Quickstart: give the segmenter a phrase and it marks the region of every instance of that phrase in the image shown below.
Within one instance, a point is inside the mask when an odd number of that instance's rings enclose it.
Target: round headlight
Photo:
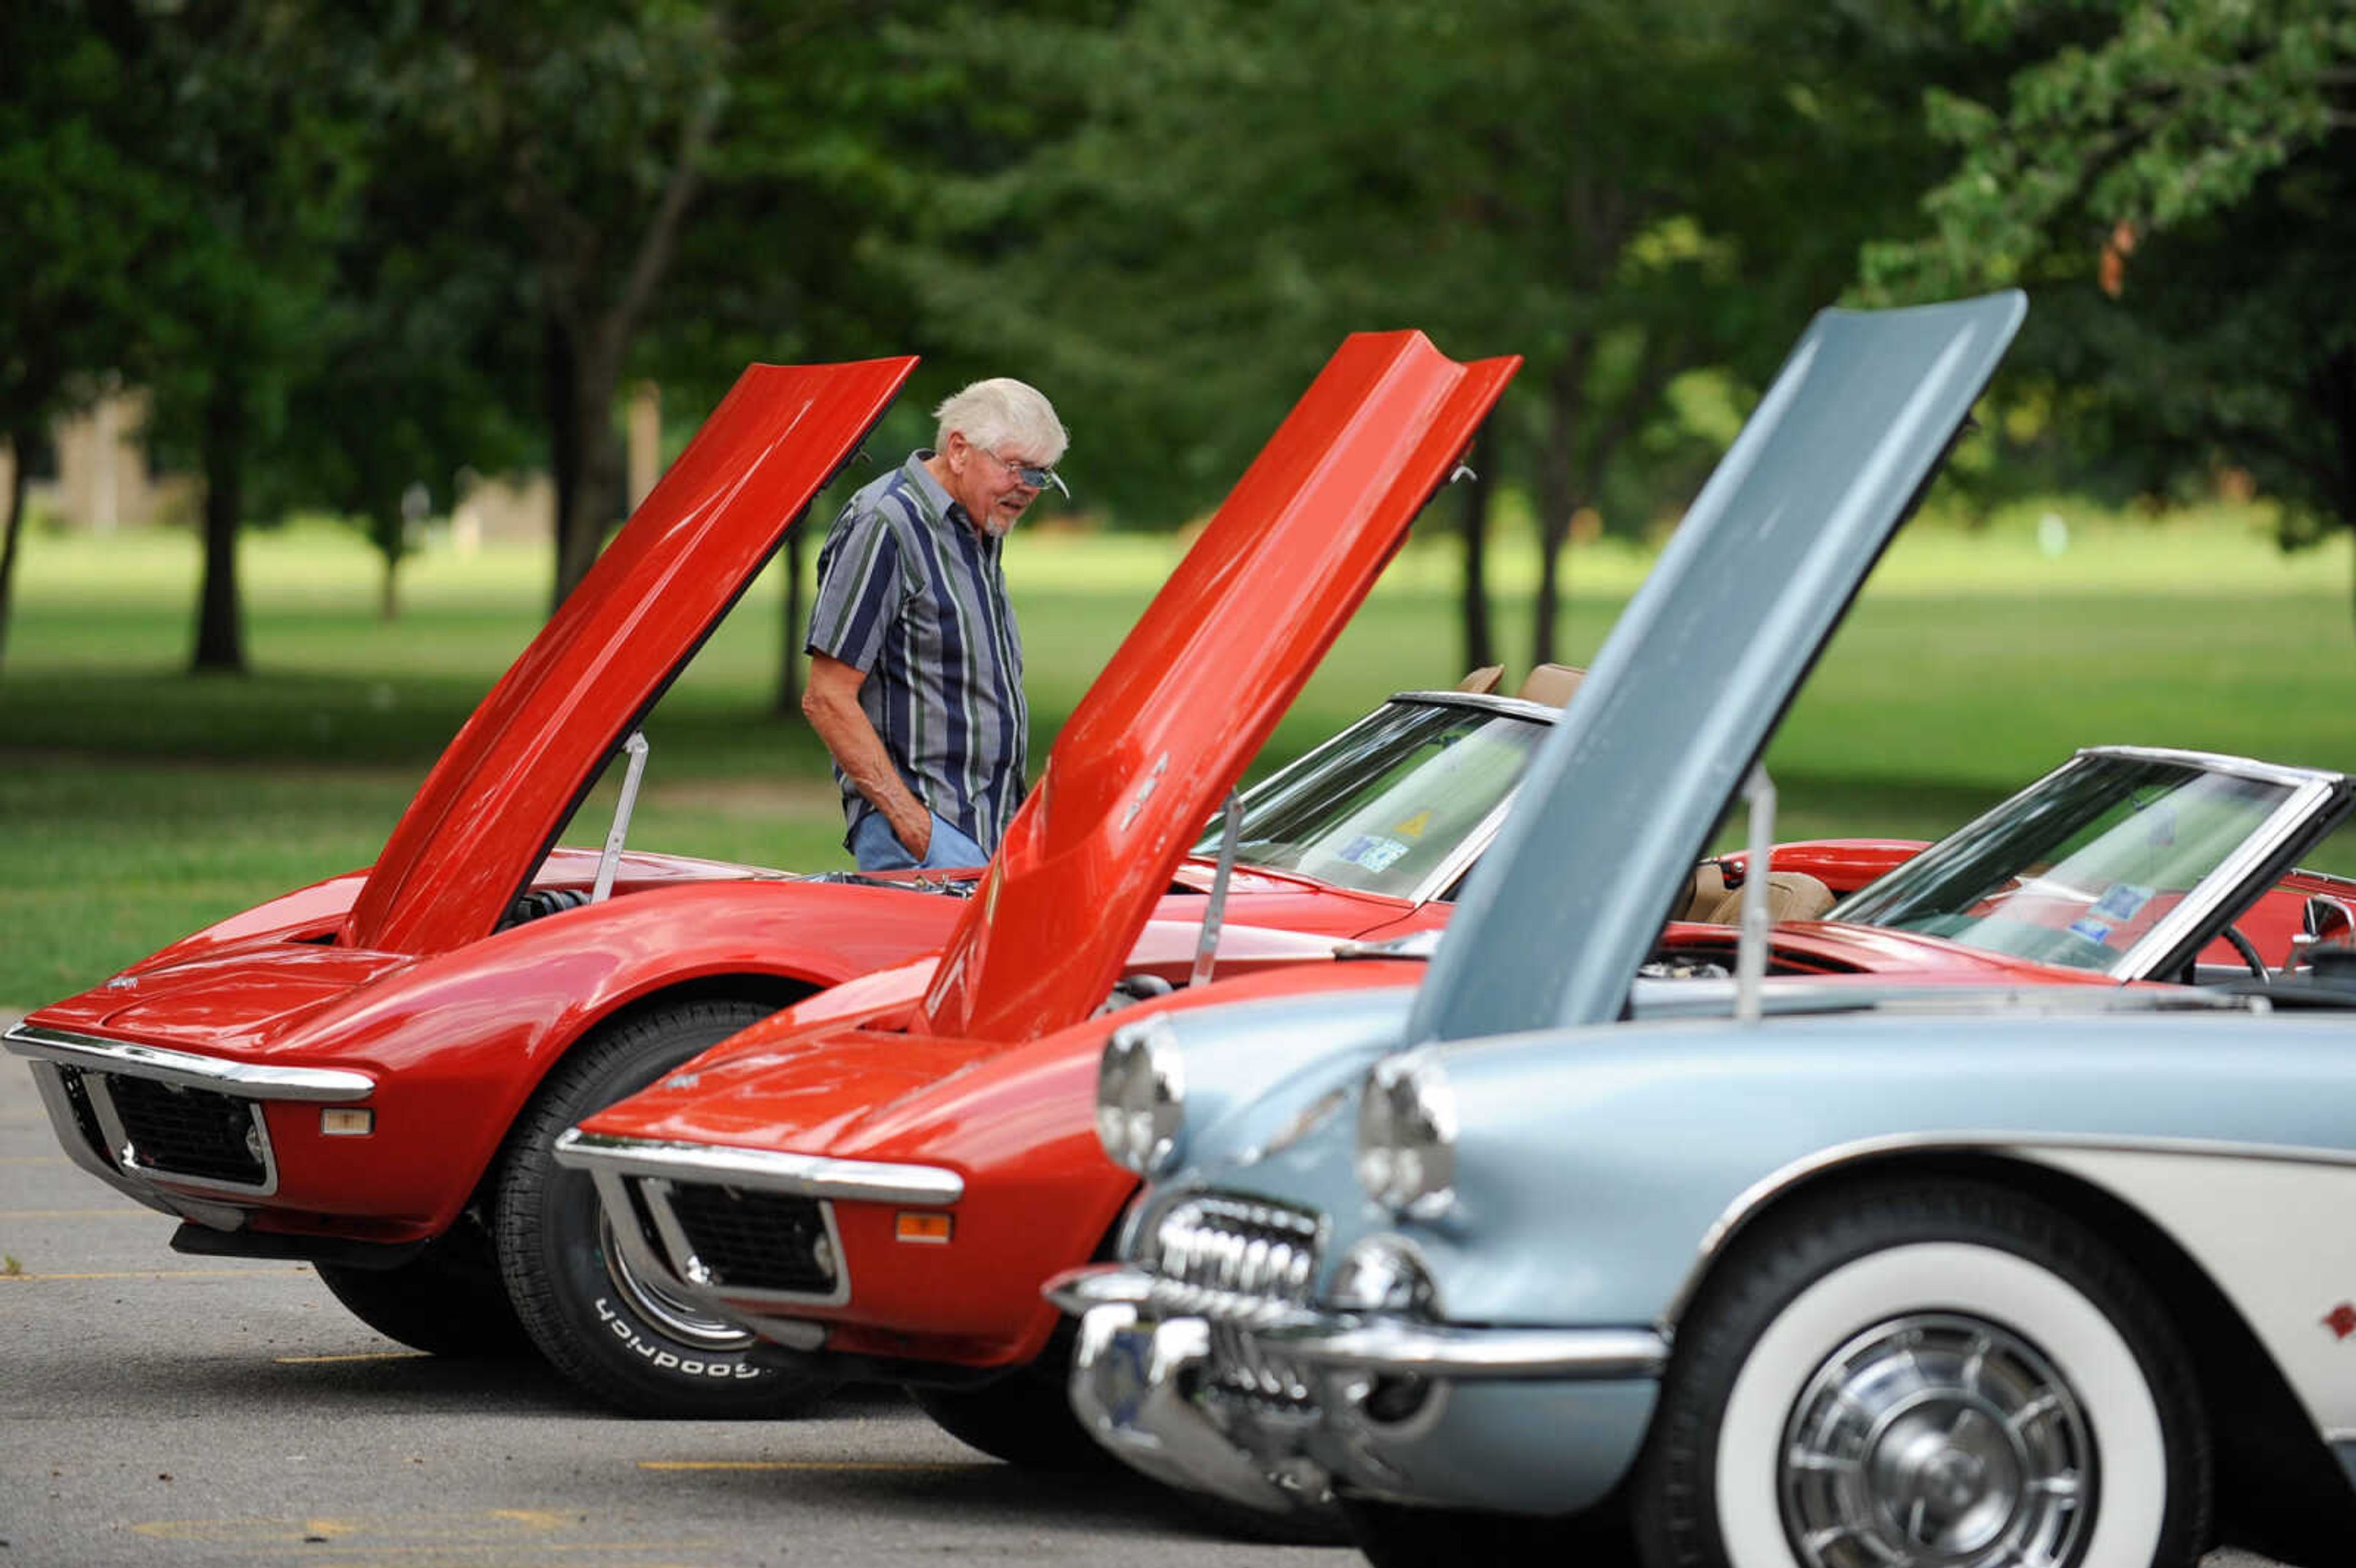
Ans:
[[[1162,1015],[1125,1023],[1115,1029],[1101,1056],[1097,1102],[1097,1129],[1105,1152],[1114,1162],[1141,1176],[1151,1176],[1174,1152],[1183,1121],[1183,1083],[1174,1032]]]
[[[1445,1211],[1453,1200],[1456,1115],[1452,1093],[1437,1061],[1413,1052],[1384,1060],[1373,1070],[1361,1091],[1355,1168],[1362,1189],[1390,1211],[1429,1219]]]

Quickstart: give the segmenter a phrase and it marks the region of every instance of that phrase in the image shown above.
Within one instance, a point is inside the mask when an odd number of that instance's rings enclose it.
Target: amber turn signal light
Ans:
[[[331,1107],[321,1110],[320,1131],[323,1136],[369,1136],[373,1131],[373,1110],[369,1108]]]
[[[945,1212],[901,1211],[895,1216],[895,1235],[897,1240],[906,1243],[946,1243],[952,1240],[953,1216]]]

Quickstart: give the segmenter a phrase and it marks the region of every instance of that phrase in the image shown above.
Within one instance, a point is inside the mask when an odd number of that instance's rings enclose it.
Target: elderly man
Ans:
[[[854,494],[835,521],[820,554],[819,588],[806,644],[812,661],[802,709],[831,753],[847,817],[846,842],[862,870],[969,866],[985,863],[1023,794],[1028,735],[1021,640],[1001,569],[1001,540],[1045,485],[1065,488],[1054,470],[1068,438],[1047,399],[1025,383],[1001,377],[970,384],[938,406],[937,443]]]

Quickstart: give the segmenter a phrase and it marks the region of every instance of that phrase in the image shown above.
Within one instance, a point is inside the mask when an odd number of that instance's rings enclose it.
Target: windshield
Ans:
[[[2092,971],[2112,972],[2137,942],[2260,830],[2295,792],[2288,782],[2236,775],[2182,762],[2092,753],[2077,760],[1834,908],[1826,918],[1920,933],[2007,955]]]
[[[1544,721],[1484,707],[1428,701],[1392,702],[1245,795],[1238,865],[1311,877],[1352,891],[1409,898],[1451,864],[1456,849],[1506,801],[1547,725]],[[1223,820],[1215,818],[1195,854],[1215,858]]]

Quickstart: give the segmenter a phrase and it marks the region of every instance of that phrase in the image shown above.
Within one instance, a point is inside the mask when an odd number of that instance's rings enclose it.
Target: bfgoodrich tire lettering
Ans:
[[[752,1339],[699,1316],[629,1274],[611,1243],[591,1177],[554,1163],[553,1142],[568,1128],[771,1011],[749,1001],[703,1000],[667,1005],[632,1016],[584,1043],[553,1071],[511,1133],[498,1184],[494,1235],[499,1264],[518,1317],[546,1359],[582,1387],[632,1414],[695,1418],[769,1417],[793,1413],[824,1392],[828,1385],[751,1360]]]
[[[2207,1427],[2180,1342],[2133,1272],[2083,1226],[2048,1206],[1997,1188],[1957,1180],[1853,1189],[1773,1218],[1728,1258],[1686,1319],[1633,1491],[1636,1533],[1650,1568],[1840,1568],[1849,1561],[1971,1568],[2190,1568],[2207,1532],[2211,1490]]]

